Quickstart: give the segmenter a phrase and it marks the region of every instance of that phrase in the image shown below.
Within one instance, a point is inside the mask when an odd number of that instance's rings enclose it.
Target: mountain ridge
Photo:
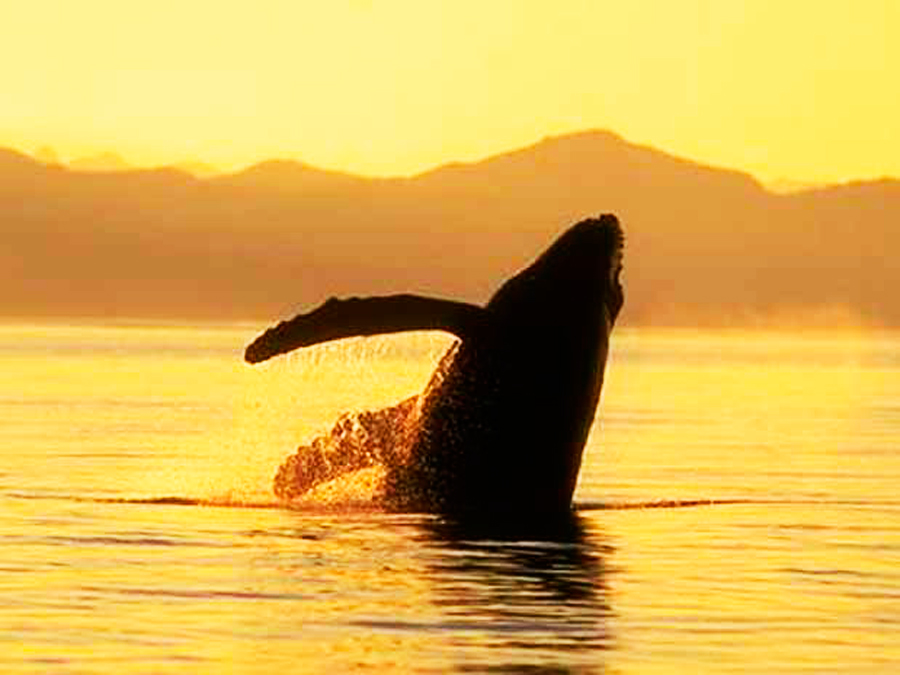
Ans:
[[[900,304],[887,290],[900,282],[885,253],[900,247],[900,180],[859,181],[791,194],[773,194],[749,174],[707,166],[629,142],[614,133],[595,130],[546,138],[532,145],[472,162],[446,164],[410,177],[372,178],[320,169],[292,160],[269,160],[235,173],[200,178],[175,168],[85,173],[38,162],[21,153],[0,149],[0,219],[7,244],[0,252],[6,279],[0,287],[0,315],[230,319],[281,316],[334,295],[418,292],[484,302],[501,281],[538,254],[562,228],[582,217],[608,211],[618,213],[627,231],[626,278],[628,299],[623,320],[636,323],[747,323],[764,316],[841,315],[869,323],[900,326]]]
[[[115,153],[107,151],[73,160],[68,163],[46,162],[24,152],[0,146],[0,162],[3,155],[12,155],[42,166],[86,173],[143,173],[173,169],[190,175],[198,180],[232,182],[236,179],[255,178],[246,182],[273,183],[279,179],[278,172],[285,174],[279,178],[297,177],[301,182],[308,181],[311,176],[321,175],[324,179],[338,179],[360,183],[380,183],[413,181],[437,175],[468,171],[492,164],[501,163],[573,142],[579,143],[601,140],[618,144],[618,150],[626,148],[635,153],[643,153],[695,171],[707,171],[749,182],[771,194],[790,195],[829,190],[834,188],[873,184],[900,184],[900,177],[882,176],[877,178],[855,179],[830,183],[807,183],[783,179],[769,184],[742,170],[701,162],[644,144],[631,142],[613,131],[602,129],[589,129],[553,135],[548,135],[528,145],[494,153],[478,159],[465,161],[451,161],[407,175],[370,176],[343,170],[319,167],[298,159],[274,158],[260,160],[236,170],[216,170],[201,160],[148,166],[135,166],[128,163]],[[791,184],[791,190],[776,187],[779,183]],[[103,167],[91,167],[96,163],[106,163]]]

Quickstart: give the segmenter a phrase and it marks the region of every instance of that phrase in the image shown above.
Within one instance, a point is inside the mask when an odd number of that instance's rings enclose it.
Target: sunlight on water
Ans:
[[[896,376],[900,363],[896,338],[875,336],[805,337],[760,333],[692,333],[684,331],[659,331],[647,334],[623,331],[615,342],[601,409],[603,440],[597,439],[597,462],[590,462],[581,484],[591,492],[645,499],[666,495],[673,498],[798,497],[816,498],[839,494],[848,499],[897,501],[892,488],[884,484],[884,462],[894,470],[896,420],[900,411]]]
[[[225,503],[272,501],[271,479],[280,461],[302,441],[329,430],[341,412],[382,407],[421,390],[435,363],[452,338],[436,334],[413,335],[402,346],[381,337],[348,340],[319,346],[253,368],[239,358],[250,331],[193,331],[175,328],[155,328],[144,330],[79,327],[61,329],[53,343],[40,328],[5,328],[0,349],[0,363],[10,382],[20,383],[15,394],[2,402],[14,410],[33,410],[43,417],[37,435],[22,440],[39,442],[46,435],[43,451],[62,459],[92,455],[101,462],[113,458],[118,466],[130,455],[141,468],[131,476],[115,472],[116,484],[104,479],[97,463],[67,470],[67,481],[85,479],[77,486],[102,496],[127,495],[135,498],[174,495]],[[146,456],[155,458],[154,466],[146,467]],[[90,442],[91,452],[84,453],[84,442]]]
[[[250,367],[241,362],[241,350],[260,327],[60,326],[0,326],[0,572],[0,668],[5,672],[267,673],[281,672],[541,672],[683,673],[892,672],[900,662],[900,453],[900,337],[892,334],[798,335],[763,333],[619,330],[615,337],[598,419],[589,440],[576,499],[584,508],[571,531],[500,533],[456,531],[425,515],[395,516],[368,509],[279,508],[270,490],[274,469],[298,444],[328,430],[341,412],[387,406],[421,390],[450,337],[428,333],[337,342]]]

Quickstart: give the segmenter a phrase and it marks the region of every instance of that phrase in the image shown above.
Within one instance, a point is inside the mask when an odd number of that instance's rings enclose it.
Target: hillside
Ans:
[[[616,211],[627,230],[625,320],[634,323],[734,323],[774,314],[788,321],[822,313],[900,327],[900,301],[890,289],[900,287],[900,269],[889,261],[889,252],[900,250],[900,182],[887,180],[780,194],[769,192],[748,175],[701,165],[627,142],[612,133],[595,131],[547,139],[533,146],[472,163],[447,165],[411,178],[368,179],[288,161],[268,161],[238,173],[200,178],[175,169],[85,173],[40,163],[17,153],[0,150],[0,259],[5,283],[0,286],[0,316],[162,317],[196,319],[273,318],[319,302],[330,295],[415,291],[483,302],[504,278],[524,265],[564,227],[584,215]]]

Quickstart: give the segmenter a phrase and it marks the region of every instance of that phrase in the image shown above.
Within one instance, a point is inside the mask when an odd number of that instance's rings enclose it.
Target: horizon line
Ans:
[[[104,149],[88,154],[73,156],[64,159],[57,157],[55,148],[45,143],[31,151],[16,144],[2,144],[0,148],[19,154],[45,166],[57,166],[76,173],[119,173],[166,170],[175,170],[190,175],[199,180],[206,180],[240,175],[262,165],[280,162],[323,173],[339,174],[352,178],[367,180],[405,180],[418,178],[441,170],[473,166],[535,148],[546,143],[587,136],[605,136],[631,147],[656,153],[703,168],[742,175],[755,182],[766,190],[775,194],[793,193],[859,184],[886,182],[900,182],[900,176],[886,175],[848,178],[831,181],[816,181],[784,176],[767,178],[743,169],[715,164],[681,155],[653,145],[631,141],[611,128],[592,127],[574,131],[545,135],[526,144],[501,150],[470,160],[448,160],[410,173],[380,174],[361,172],[310,163],[294,155],[262,157],[248,163],[239,162],[226,166],[198,157],[189,157],[162,163],[133,162],[122,155],[118,150]],[[122,163],[121,168],[79,168],[72,164],[99,160],[103,158]],[[209,173],[190,171],[190,164],[210,168]],[[44,159],[39,156],[44,153],[52,154],[55,159]]]

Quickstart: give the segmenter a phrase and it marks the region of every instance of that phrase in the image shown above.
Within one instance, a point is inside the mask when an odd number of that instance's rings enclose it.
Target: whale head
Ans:
[[[487,305],[488,310],[500,316],[517,330],[532,330],[545,336],[562,328],[576,329],[583,324],[585,328],[602,320],[605,324],[602,330],[609,333],[623,305],[624,294],[621,282],[624,236],[618,220],[613,214],[604,214],[596,218],[585,219],[572,226],[556,239],[554,243],[528,267],[504,283]]]

